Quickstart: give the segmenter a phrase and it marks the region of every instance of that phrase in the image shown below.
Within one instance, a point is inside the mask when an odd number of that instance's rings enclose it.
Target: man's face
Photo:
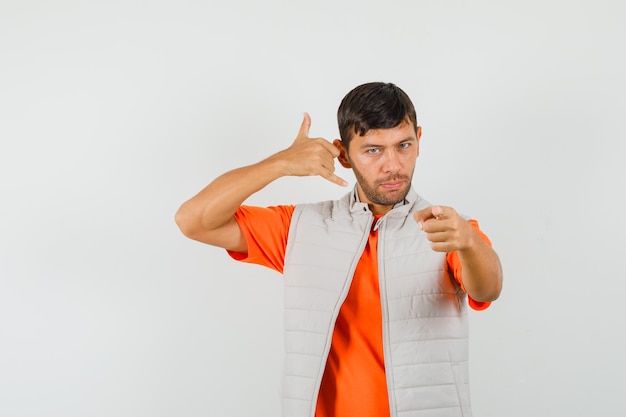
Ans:
[[[369,205],[374,214],[383,214],[390,210],[396,203],[403,201],[409,191],[416,160],[419,154],[419,139],[421,135],[421,127],[415,128],[411,122],[406,121],[395,127],[388,129],[372,129],[362,136],[353,135],[347,152],[339,140],[334,143],[342,150],[339,160],[345,168],[352,168],[358,183],[357,188],[360,200]]]

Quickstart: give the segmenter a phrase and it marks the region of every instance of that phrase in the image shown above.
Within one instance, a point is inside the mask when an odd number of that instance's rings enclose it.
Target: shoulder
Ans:
[[[328,200],[310,203],[296,204],[294,211],[294,217],[304,214],[311,214],[323,217],[334,217],[341,212],[345,213],[349,212],[350,204],[349,194],[339,199],[333,200]]]

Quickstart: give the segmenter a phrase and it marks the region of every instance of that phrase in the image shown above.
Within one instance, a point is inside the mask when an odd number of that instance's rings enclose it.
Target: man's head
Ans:
[[[339,161],[346,168],[351,168],[356,176],[358,184],[357,188],[361,201],[367,203],[375,214],[384,214],[397,203],[403,201],[410,188],[416,160],[419,154],[419,141],[421,134],[421,128],[417,126],[415,109],[409,97],[396,85],[385,83],[368,83],[355,88],[344,97],[338,109],[338,120],[341,140],[335,140],[334,144],[340,151]]]
[[[337,116],[340,135],[343,144],[347,149],[353,136],[358,135],[363,136],[371,129],[386,129],[395,127],[406,121],[410,121],[417,131],[416,111],[410,99],[404,91],[392,83],[373,82],[360,85],[349,92],[343,99],[338,109]]]

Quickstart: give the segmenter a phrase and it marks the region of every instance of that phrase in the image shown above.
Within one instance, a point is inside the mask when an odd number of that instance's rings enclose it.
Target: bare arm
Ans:
[[[232,170],[218,177],[200,192],[182,205],[177,212],[175,218],[177,224],[184,235],[198,241],[238,252],[247,253],[247,243],[233,215],[247,198],[280,177],[291,175],[299,176],[318,175],[345,187],[346,182],[334,174],[334,160],[339,154],[338,149],[325,139],[321,138],[312,139],[308,137],[311,120],[306,112],[296,139],[290,147],[273,155],[258,163]]]
[[[483,240],[470,224],[459,216],[452,207],[434,206],[415,212],[414,217],[421,225],[431,243],[433,250],[443,252],[457,251],[461,263],[463,284],[469,296],[476,301],[493,301],[499,297],[502,287],[502,270],[499,258],[495,251]]]

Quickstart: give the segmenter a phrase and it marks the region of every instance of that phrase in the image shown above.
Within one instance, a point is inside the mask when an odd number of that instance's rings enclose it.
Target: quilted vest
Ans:
[[[466,296],[448,273],[445,253],[435,252],[413,218],[411,213],[431,205],[411,189],[404,202],[398,204],[373,226],[374,218],[367,205],[358,201],[355,190],[339,200],[296,206],[291,223],[286,251],[284,272],[285,288],[285,357],[282,394],[283,417],[313,417],[336,319],[349,289],[354,271],[366,244],[371,227],[378,228],[378,264],[383,323],[383,346],[391,417],[471,417],[468,381],[468,325]]]

